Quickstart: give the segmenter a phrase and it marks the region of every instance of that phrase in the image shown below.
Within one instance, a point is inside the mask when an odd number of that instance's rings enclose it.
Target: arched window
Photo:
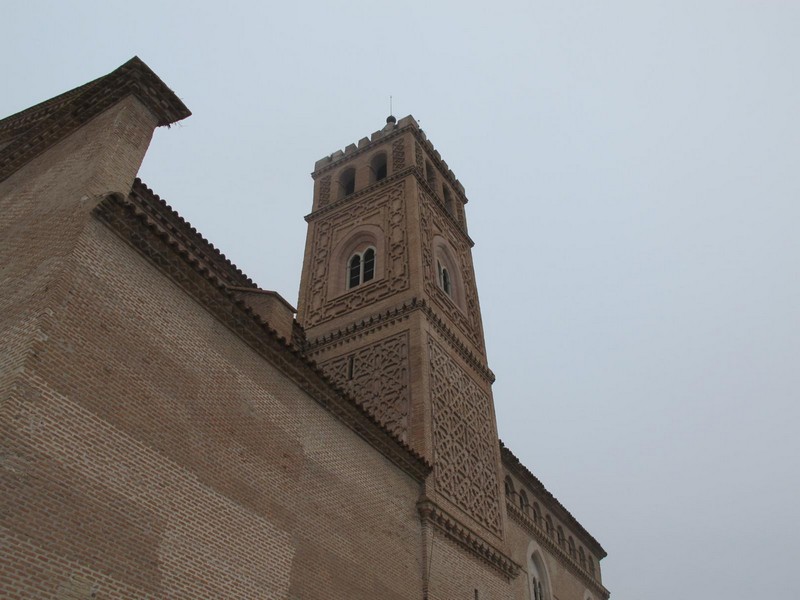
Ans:
[[[595,575],[595,566],[594,561],[591,555],[590,555],[588,556],[587,557],[587,562],[589,571],[594,578]]]
[[[354,288],[373,279],[375,275],[376,259],[375,249],[371,247],[361,253],[357,253],[352,255],[348,262],[347,273],[348,288]]]
[[[580,547],[578,553],[579,557],[579,561],[582,568],[585,569],[587,568],[586,561],[586,556],[583,547]]]
[[[355,192],[355,169],[351,167],[352,168],[345,169],[340,175],[339,179],[340,197],[345,197]]]
[[[438,281],[439,287],[450,297],[452,290],[452,285],[450,273],[446,267],[442,265],[440,261],[437,261]]]
[[[454,212],[454,208],[452,195],[448,187],[445,186],[443,189],[444,206],[447,213],[453,216],[455,216]]]
[[[428,184],[432,189],[436,190],[436,176],[435,171],[432,165],[429,161],[425,161],[425,174],[426,180]]]
[[[560,525],[556,527],[558,545],[563,549],[564,549],[565,545],[565,539],[563,531]]]
[[[532,503],[532,514],[534,522],[538,525],[541,525],[541,514],[539,506],[537,502]]]
[[[546,531],[549,537],[554,537],[554,528],[552,519],[550,515],[548,514],[545,518],[545,525]]]
[[[372,159],[370,163],[372,178],[372,182],[380,181],[386,178],[388,174],[387,157],[386,153],[381,152],[375,155]]]
[[[507,476],[504,482],[505,492],[507,499],[511,499],[514,493],[515,493],[513,483],[510,477]]]
[[[529,505],[529,501],[526,494],[524,490],[520,490],[519,495],[519,504],[521,509],[523,513],[528,514]]]
[[[568,544],[569,548],[569,553],[571,558],[576,559],[577,557],[576,547],[573,539],[572,536],[569,536]]]
[[[548,575],[541,557],[537,549],[529,556],[528,563],[528,569],[530,581],[530,596],[531,600],[550,600],[549,580]]]

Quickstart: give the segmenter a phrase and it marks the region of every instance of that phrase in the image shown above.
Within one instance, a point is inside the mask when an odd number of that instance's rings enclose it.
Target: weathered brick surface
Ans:
[[[587,575],[532,527],[525,512],[507,506],[502,482],[508,466],[515,475],[515,487],[541,497],[573,534],[601,554],[603,550],[514,457],[498,447],[491,392],[463,208],[463,188],[409,116],[395,135],[391,126],[330,159],[319,160],[314,209],[331,208],[313,218],[307,248],[322,248],[305,260],[300,322],[315,310],[307,339],[282,300],[252,286],[141,184],[129,195],[137,171],[165,105],[177,116],[189,113],[161,84],[136,58],[125,67],[134,79],[115,84],[145,97],[115,96],[114,104],[22,166],[0,153],[9,174],[0,186],[0,597],[74,600],[91,598],[372,599],[532,599],[527,568],[532,549],[541,550],[553,600],[586,600]],[[327,258],[337,244],[314,244],[331,233],[344,244],[354,224],[367,225],[383,261],[372,287],[349,291],[314,279],[340,276],[343,266]],[[364,222],[347,218],[332,189],[340,157],[352,158]],[[460,294],[445,295],[435,282],[435,262],[446,259],[444,241],[461,267],[455,279]],[[361,406],[341,394],[310,365],[309,358],[319,361]],[[387,181],[376,181],[373,158],[385,151],[389,164]],[[436,463],[432,471],[400,439]],[[602,586],[593,586],[592,600],[608,597]],[[138,89],[140,75],[155,88]],[[376,293],[391,278],[395,287]],[[457,194],[457,211],[447,204]],[[327,296],[328,308],[315,306]]]

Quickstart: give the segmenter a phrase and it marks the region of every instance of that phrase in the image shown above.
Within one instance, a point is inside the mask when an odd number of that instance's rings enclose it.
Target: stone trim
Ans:
[[[575,575],[602,597],[607,599],[611,593],[587,571],[580,566],[565,550],[561,548],[553,538],[547,535],[545,531],[529,517],[522,512],[513,502],[506,500],[507,514],[533,537]]]
[[[549,492],[541,481],[505,446],[503,442],[499,440],[501,459],[504,466],[528,486],[531,490],[553,514],[567,525],[599,559],[605,558],[607,554],[600,544],[554,496]]]
[[[196,260],[179,242],[150,219],[132,199],[110,194],[98,204],[93,213],[95,217],[123,240],[137,250],[223,324],[264,358],[276,366],[316,401],[393,463],[421,484],[432,469],[431,465],[410,447],[388,431],[376,418],[338,387],[297,349],[282,339],[220,280],[218,276]]]
[[[423,496],[416,505],[423,525],[431,524],[459,546],[493,568],[508,580],[514,579],[521,572],[521,566],[503,552],[477,534],[428,498]]]

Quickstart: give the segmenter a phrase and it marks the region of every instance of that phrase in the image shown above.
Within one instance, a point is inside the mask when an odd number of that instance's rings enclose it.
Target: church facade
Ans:
[[[189,117],[188,108],[136,57],[108,75],[0,121],[0,507],[0,589],[7,598],[154,598],[462,600],[606,600],[610,595],[601,582],[602,546],[499,440],[472,261],[463,187],[413,118],[389,119],[382,129],[316,162],[298,307],[254,283],[136,176],[155,128]]]

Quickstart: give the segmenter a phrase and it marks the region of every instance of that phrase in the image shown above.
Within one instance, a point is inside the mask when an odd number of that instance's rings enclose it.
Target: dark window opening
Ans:
[[[352,288],[358,286],[361,282],[361,256],[357,254],[350,259],[349,265],[349,282],[348,287]]]
[[[449,296],[451,295],[451,278],[448,269],[441,264],[441,263],[437,261],[438,273],[438,282],[441,289]]]
[[[444,202],[444,206],[447,213],[451,215],[454,215],[453,199],[449,189],[445,186],[443,189]]]
[[[366,282],[372,280],[374,276],[375,262],[375,251],[370,248],[364,253],[363,262],[363,282]]]
[[[380,181],[386,178],[388,174],[387,157],[385,153],[381,153],[372,158],[371,164],[374,180],[375,182]]]
[[[352,381],[354,374],[354,356],[350,355],[348,361],[348,379]]]
[[[341,173],[339,183],[340,181],[341,196],[343,197],[354,193],[355,189],[355,168],[350,168]]]
[[[431,188],[435,190],[436,180],[435,172],[430,162],[426,160],[425,167],[425,172],[426,180],[428,184]]]
[[[347,268],[347,273],[348,289],[356,287],[374,279],[376,266],[376,253],[374,248],[369,248],[362,254],[356,253],[350,258]]]

